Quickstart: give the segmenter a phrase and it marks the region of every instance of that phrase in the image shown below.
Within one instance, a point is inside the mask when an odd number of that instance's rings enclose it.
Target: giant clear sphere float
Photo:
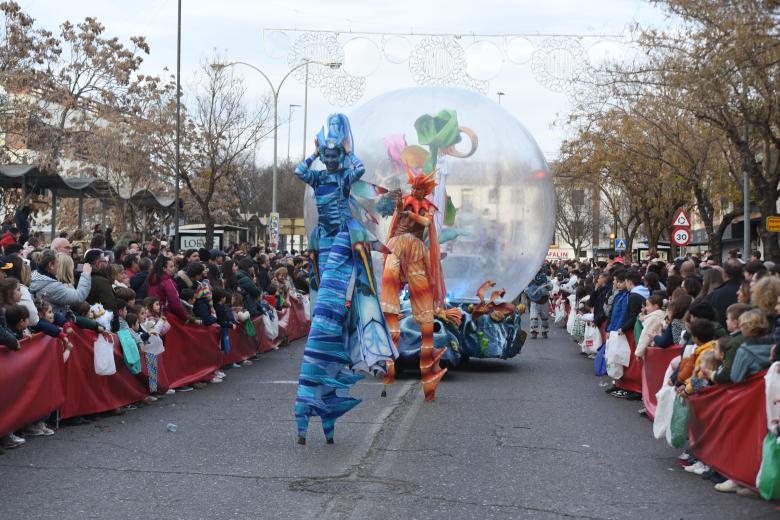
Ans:
[[[456,301],[474,301],[479,287],[487,280],[496,281],[495,289],[506,288],[505,300],[512,300],[525,288],[543,262],[552,239],[555,220],[555,199],[553,181],[542,153],[531,135],[517,119],[495,102],[477,93],[459,88],[421,87],[394,91],[370,100],[349,114],[354,138],[355,153],[366,165],[363,180],[389,190],[388,194],[372,199],[353,193],[362,207],[352,212],[381,242],[386,241],[393,209],[392,198],[398,190],[408,195],[407,172],[434,174],[438,184],[431,199],[439,210],[435,218],[443,254],[442,265],[449,299]],[[318,219],[311,190],[305,200],[306,225],[309,231]]]

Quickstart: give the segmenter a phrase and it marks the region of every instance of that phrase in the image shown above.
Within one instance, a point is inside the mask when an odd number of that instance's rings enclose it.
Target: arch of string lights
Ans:
[[[406,68],[417,85],[458,86],[487,94],[492,80],[508,67],[528,67],[536,81],[549,90],[576,96],[583,83],[596,80],[601,66],[623,60],[631,53],[633,42],[630,35],[610,34],[530,34],[512,33],[468,34],[368,32],[272,28],[263,30],[263,46],[269,56],[286,60],[291,67],[307,60],[325,63],[338,62],[344,65],[336,69],[313,64],[308,67],[308,85],[320,88],[327,101],[336,106],[352,105],[361,99],[371,76],[383,61]],[[305,72],[302,68],[293,73],[296,79],[303,82]]]

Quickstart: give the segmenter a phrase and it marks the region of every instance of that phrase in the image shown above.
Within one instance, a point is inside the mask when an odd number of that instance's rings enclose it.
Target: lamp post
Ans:
[[[301,63],[293,67],[283,76],[278,85],[274,87],[273,83],[266,73],[257,67],[249,63],[240,61],[232,62],[224,64],[220,63],[214,63],[210,66],[215,69],[223,69],[227,67],[238,65],[244,65],[258,72],[266,81],[271,89],[273,97],[274,111],[274,149],[272,177],[272,213],[276,213],[277,205],[277,175],[278,153],[278,103],[280,90],[287,78],[296,70],[310,64],[317,64],[327,66],[332,69],[338,69],[343,65],[339,62],[323,62],[306,60]]]
[[[501,99],[505,94],[504,92],[500,91],[496,93],[498,98],[498,104],[501,105]]]
[[[287,161],[290,162],[290,149],[291,133],[292,111],[293,109],[302,106],[298,104],[289,104],[288,115],[288,129],[287,152]]]
[[[309,68],[307,63],[305,68],[304,99],[304,110],[303,133],[302,160],[305,160],[306,156],[307,124],[308,108],[308,90]]]
[[[177,50],[176,91],[176,133],[175,156],[175,203],[174,216],[174,243],[173,248],[174,252],[178,252],[180,237],[179,229],[180,211],[180,125],[181,95],[180,78],[181,56],[181,0],[178,1]]]

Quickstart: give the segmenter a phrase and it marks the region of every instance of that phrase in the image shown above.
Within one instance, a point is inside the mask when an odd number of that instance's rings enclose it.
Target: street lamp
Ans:
[[[212,63],[211,67],[216,70],[220,70],[229,67],[237,65],[244,65],[258,72],[266,81],[271,89],[273,97],[274,109],[274,152],[272,182],[272,212],[276,213],[277,203],[277,175],[278,153],[278,107],[279,93],[282,86],[288,77],[296,70],[310,64],[317,64],[326,66],[332,69],[337,69],[341,67],[342,63],[338,62],[322,62],[310,60],[306,60],[293,67],[282,77],[277,87],[274,87],[273,83],[266,73],[257,67],[249,63],[241,61],[226,63]]]
[[[498,104],[501,105],[501,99],[505,94],[506,93],[500,91],[496,93],[498,97]]]
[[[292,109],[302,106],[298,104],[289,104],[288,117],[288,129],[287,152],[287,161],[290,162],[290,149],[291,131],[292,113]]]

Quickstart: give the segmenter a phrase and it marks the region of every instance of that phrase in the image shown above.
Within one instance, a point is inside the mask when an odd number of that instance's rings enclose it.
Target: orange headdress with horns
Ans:
[[[437,184],[435,178],[435,170],[428,175],[422,174],[415,175],[412,171],[408,164],[406,165],[407,179],[408,184],[414,189],[422,189],[425,196],[430,195]]]

